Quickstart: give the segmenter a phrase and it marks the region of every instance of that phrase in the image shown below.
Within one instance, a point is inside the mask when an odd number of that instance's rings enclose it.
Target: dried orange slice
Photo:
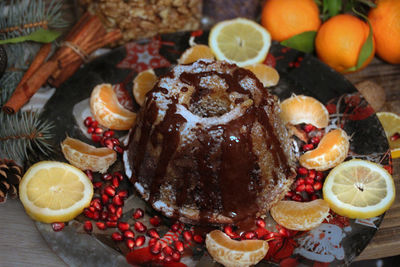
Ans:
[[[226,234],[219,230],[214,230],[207,234],[205,243],[208,251],[215,261],[228,267],[231,266],[247,266],[254,265],[260,261],[264,258],[268,251],[269,246],[267,241],[261,240],[245,240],[239,241],[233,240]]]
[[[131,128],[135,122],[136,118],[136,114],[124,108],[118,101],[116,94],[113,89],[111,84],[101,84],[96,86],[93,90],[91,94],[90,101],[90,105],[91,111],[96,120],[102,125],[108,128],[118,130],[127,130]]]
[[[244,67],[247,69],[253,72],[258,79],[262,82],[265,87],[269,87],[277,85],[280,77],[279,74],[275,68],[271,67],[261,63],[257,63]]]
[[[133,82],[133,94],[135,99],[137,103],[141,106],[144,104],[146,95],[149,91],[153,88],[157,81],[157,77],[155,74],[153,69],[149,69],[139,73],[135,78]]]
[[[349,138],[345,131],[341,129],[334,129],[323,136],[317,148],[313,150],[307,152],[300,156],[299,161],[302,166],[310,169],[314,169],[318,171],[323,171],[327,170],[336,166],[345,160],[348,154],[349,148]]]
[[[105,173],[109,167],[117,160],[117,156],[115,151],[105,147],[99,148],[89,145],[79,140],[73,138],[67,137],[61,144],[61,148],[64,155],[67,160],[73,165],[78,168],[82,170],[91,170],[96,172]]]
[[[400,138],[393,140],[392,141],[392,137],[396,134],[400,134],[400,116],[394,113],[388,112],[378,112],[376,114],[382,125],[384,129],[386,135],[388,139],[390,150],[391,148],[391,154],[393,158],[399,158],[400,156]]]
[[[289,123],[293,125],[302,123],[311,124],[319,128],[323,128],[327,126],[329,122],[329,115],[328,111],[324,105],[316,99],[312,97],[301,95],[295,95],[283,101],[280,105],[281,111],[280,115],[282,119],[285,123]]]
[[[194,62],[200,59],[214,59],[214,55],[210,47],[206,45],[195,45],[185,50],[184,52],[178,60],[179,65],[180,64],[189,64]]]
[[[385,212],[391,205],[395,198],[395,186],[392,177],[385,168],[375,163],[364,160],[354,159],[343,163],[331,170],[324,183],[323,188],[323,197],[329,204],[332,210],[341,215],[346,217],[363,219],[378,216]]]
[[[280,201],[272,207],[270,211],[271,215],[276,222],[281,225],[288,229],[300,231],[306,231],[315,228],[322,223],[325,218],[329,215],[329,204],[325,201],[321,199],[317,199],[309,202],[284,201]]]
[[[40,221],[45,223],[62,222],[70,221],[82,212],[85,207],[89,206],[91,200],[93,195],[93,185],[85,173],[73,166],[66,163],[51,161],[42,161],[30,167],[21,180],[19,187],[19,197],[28,215],[35,220]]]

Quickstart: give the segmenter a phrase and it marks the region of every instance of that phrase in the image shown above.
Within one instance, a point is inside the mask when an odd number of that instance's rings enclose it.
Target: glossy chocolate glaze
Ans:
[[[236,222],[258,215],[263,208],[259,204],[265,197],[266,187],[280,186],[282,177],[292,177],[290,154],[287,150],[288,145],[282,146],[282,138],[275,129],[277,117],[273,112],[277,107],[273,98],[251,72],[231,64],[199,61],[193,71],[183,71],[177,74],[171,72],[159,80],[176,79],[180,87],[165,88],[165,83],[158,82],[154,89],[148,94],[146,104],[141,110],[129,144],[128,157],[133,169],[133,182],[141,184],[144,188],[143,196],[155,207],[160,198],[170,202],[175,208],[173,216],[180,217],[179,207],[186,207],[199,212],[197,219],[189,219],[205,224],[216,221],[215,214],[221,215]],[[255,124],[264,129],[262,136],[271,158],[268,177],[263,176],[258,157],[255,152],[254,131]],[[223,123],[212,123],[206,126],[203,119],[221,117],[229,113],[234,109],[240,110],[240,116],[234,116]],[[209,77],[221,81],[226,88],[222,90],[211,87],[201,79]],[[249,78],[256,91],[250,91],[242,82]],[[189,101],[182,101],[180,94],[189,94]],[[217,111],[208,109],[214,109],[215,103],[221,103]],[[195,123],[188,120],[194,116],[199,120]],[[179,90],[179,94],[170,93],[170,90]]]

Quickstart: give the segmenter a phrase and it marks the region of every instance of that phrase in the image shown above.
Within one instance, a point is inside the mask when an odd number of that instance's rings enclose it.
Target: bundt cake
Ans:
[[[284,126],[279,119],[279,106],[275,97],[269,94],[252,72],[223,61],[214,61],[200,60],[190,65],[178,65],[167,74],[161,77],[153,89],[148,93],[145,104],[139,112],[136,125],[130,132],[129,143],[124,158],[126,172],[141,196],[157,210],[169,217],[174,217],[184,222],[195,223],[230,223],[265,214],[274,203],[284,197],[294,179],[294,155],[289,137]]]

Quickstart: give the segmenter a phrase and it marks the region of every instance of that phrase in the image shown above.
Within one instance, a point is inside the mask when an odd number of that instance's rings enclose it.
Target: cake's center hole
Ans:
[[[218,91],[220,92],[211,92],[210,94],[204,95],[196,101],[191,103],[189,110],[194,114],[201,117],[215,117],[223,115],[231,110],[231,102],[228,96],[225,92]]]

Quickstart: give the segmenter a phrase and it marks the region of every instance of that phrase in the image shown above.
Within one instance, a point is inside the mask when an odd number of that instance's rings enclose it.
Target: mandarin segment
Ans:
[[[276,204],[272,207],[270,211],[271,215],[276,222],[281,225],[288,229],[300,231],[306,231],[315,228],[320,225],[323,221],[329,214],[330,209],[328,203],[321,199],[317,199],[309,202],[285,201],[281,201]]]
[[[240,240],[242,241],[233,240],[226,234],[219,230],[214,230],[207,234],[205,243],[208,251],[215,261],[228,267],[231,266],[246,266],[255,265],[264,258],[268,251],[268,242],[263,240]]]
[[[90,101],[90,105],[91,111],[96,120],[102,125],[108,128],[118,130],[128,130],[132,127],[135,122],[136,118],[136,113],[130,111],[126,109],[120,104],[114,91],[111,84],[101,84],[96,86],[93,90],[91,94]]]
[[[73,165],[78,168],[82,170],[89,170],[102,173],[105,173],[109,167],[116,161],[117,155],[115,151],[110,149],[106,147],[98,148],[85,143],[77,139],[67,137],[61,144],[61,148],[65,158]]]
[[[354,159],[349,161],[342,163],[333,169],[326,178],[323,188],[323,196],[333,211],[343,216],[355,219],[355,218],[362,219],[378,216],[385,212],[390,207],[394,200],[395,196],[395,188],[393,180],[390,174],[381,166],[375,163],[364,160]]]
[[[285,123],[289,123],[293,125],[304,123],[308,124],[312,124],[318,128],[323,128],[327,126],[329,122],[329,113],[325,106],[320,102],[316,99],[312,97],[301,95],[295,95],[283,101],[280,103],[281,112],[280,116]]]
[[[327,170],[336,166],[345,160],[348,154],[350,144],[349,142],[349,138],[345,131],[339,128],[331,131],[324,135],[316,149],[307,152],[300,156],[299,161],[301,166],[305,167],[309,169],[314,169],[318,171],[323,171]]]
[[[198,45],[195,45],[185,50],[184,52],[178,60],[179,65],[180,64],[189,64],[194,62],[200,59],[210,59],[210,60],[214,59],[214,55],[210,47],[206,45],[200,45],[202,44]]]
[[[149,69],[147,70],[139,73],[135,78],[133,82],[133,94],[135,99],[137,103],[141,106],[144,104],[146,95],[149,91],[153,88],[157,81],[157,77],[153,69]]]
[[[253,72],[257,78],[261,81],[264,86],[265,87],[269,87],[277,85],[280,77],[279,74],[275,68],[260,63],[256,63],[245,67],[247,69]]]

